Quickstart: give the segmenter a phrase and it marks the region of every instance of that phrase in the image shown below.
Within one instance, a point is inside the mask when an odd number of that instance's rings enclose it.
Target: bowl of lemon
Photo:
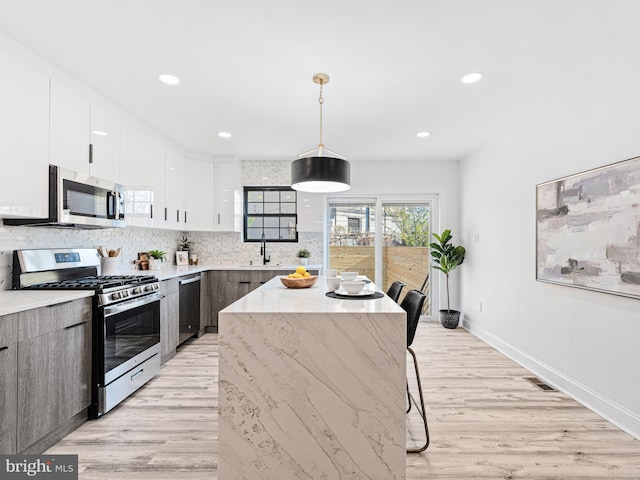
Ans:
[[[309,273],[304,266],[297,267],[295,272],[291,273],[286,276],[281,276],[280,279],[283,285],[288,288],[309,288],[317,282],[318,277]]]

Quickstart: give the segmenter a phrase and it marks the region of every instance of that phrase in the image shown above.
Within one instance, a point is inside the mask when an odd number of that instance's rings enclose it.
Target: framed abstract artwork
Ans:
[[[640,298],[640,156],[631,159],[537,185],[536,190],[536,264],[536,280],[631,297]]]

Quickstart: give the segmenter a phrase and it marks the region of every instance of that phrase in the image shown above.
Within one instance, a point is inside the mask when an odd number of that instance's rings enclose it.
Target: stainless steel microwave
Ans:
[[[4,219],[4,224],[9,225],[53,226],[59,227],[92,228],[125,227],[125,186],[114,182],[101,179],[53,165],[49,165],[49,218],[43,219]]]

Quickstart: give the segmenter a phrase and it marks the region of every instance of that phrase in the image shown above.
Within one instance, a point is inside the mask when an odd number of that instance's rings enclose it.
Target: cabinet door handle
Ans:
[[[3,346],[5,347],[0,347],[0,351],[3,351],[8,349],[10,347],[6,346]]]
[[[150,218],[153,219],[153,204],[150,204]]]
[[[177,211],[177,215],[176,220],[178,224],[180,220],[179,219],[179,208]]]
[[[184,216],[184,223],[187,223],[187,212],[185,209]]]
[[[250,281],[240,281],[237,283],[242,284],[249,284],[252,282]]]
[[[165,216],[164,220],[167,221],[168,219],[168,208],[166,207],[163,209],[165,210],[164,213],[164,218]]]
[[[93,164],[93,144],[89,144],[89,163],[92,164]]]
[[[71,329],[88,323],[88,321],[84,321],[76,324],[71,325],[63,328],[66,330]]]
[[[221,222],[221,215],[219,212],[217,215],[217,222],[219,226]]]
[[[132,375],[131,374],[130,380],[132,381],[141,375],[144,371],[144,369],[142,369],[140,370]]]

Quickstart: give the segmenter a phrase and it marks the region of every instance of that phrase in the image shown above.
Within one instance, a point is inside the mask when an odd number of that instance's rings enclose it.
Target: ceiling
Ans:
[[[0,30],[189,150],[214,155],[231,154],[243,159],[293,159],[318,145],[318,86],[312,82],[313,73],[327,72],[332,78],[324,88],[324,144],[352,160],[457,160],[500,135],[505,126],[568,91],[579,87],[582,80],[640,44],[640,2],[633,0],[329,0],[314,2],[303,0],[0,0]],[[172,73],[181,79],[180,85],[171,87],[158,82],[158,73]],[[468,86],[459,81],[465,73],[483,71],[484,80]],[[218,131],[230,131],[231,139],[218,138]],[[429,138],[416,138],[418,131],[430,131]]]

